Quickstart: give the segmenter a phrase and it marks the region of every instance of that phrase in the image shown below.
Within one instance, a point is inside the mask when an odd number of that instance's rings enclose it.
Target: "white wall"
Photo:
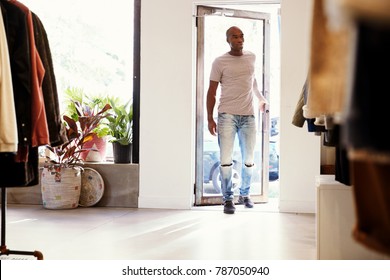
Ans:
[[[320,174],[320,137],[308,132],[306,124],[303,128],[299,128],[291,124],[292,119],[300,93],[308,71],[310,54],[310,47],[312,4],[311,0],[285,0],[282,2],[281,41],[281,97],[280,150],[280,195],[279,208],[281,212],[302,212],[315,213],[315,176]]]
[[[195,34],[193,11],[196,4],[214,4],[218,1],[171,0],[161,1],[143,0],[141,10],[141,49],[140,146],[140,177],[139,208],[157,208],[190,209],[193,204],[193,191],[195,179],[195,90],[194,86],[195,80]],[[319,174],[320,164],[319,140],[305,130],[291,126],[291,120],[308,67],[308,42],[311,0],[287,0],[282,2],[282,51],[281,120],[281,143],[280,180],[281,186],[280,207],[281,211],[294,212],[315,212],[315,175]],[[239,3],[253,3],[257,1],[243,1]]]
[[[194,99],[193,80],[195,76],[193,69],[193,28],[192,1],[172,0],[157,1],[153,0],[143,0],[141,5],[141,63],[140,124],[140,175],[139,208],[172,208],[185,209],[191,207],[194,178],[194,115]]]

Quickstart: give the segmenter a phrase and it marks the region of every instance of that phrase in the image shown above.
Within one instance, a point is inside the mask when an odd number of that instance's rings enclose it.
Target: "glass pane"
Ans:
[[[60,107],[62,114],[65,109],[65,93],[68,88],[77,90],[90,97],[103,97],[107,96],[118,97],[125,101],[132,99],[133,89],[133,15],[134,0],[112,0],[109,5],[106,1],[92,0],[66,0],[24,0],[23,4],[39,17],[44,27],[48,37],[55,75]],[[112,145],[107,145],[106,156],[107,161],[112,160]],[[45,147],[40,147],[41,156],[44,156]]]
[[[62,96],[68,87],[81,88],[86,94],[99,95],[109,95],[121,97],[125,100],[132,99],[133,67],[133,0],[114,0],[110,2],[95,0],[66,0],[24,0],[23,4],[38,16],[44,25],[50,45],[60,102],[62,105]]]

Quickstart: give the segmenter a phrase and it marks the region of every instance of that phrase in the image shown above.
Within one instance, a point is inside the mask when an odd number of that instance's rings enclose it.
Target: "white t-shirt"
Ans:
[[[254,89],[255,75],[255,61],[256,59],[255,54],[249,51],[243,51],[242,56],[234,56],[226,53],[221,56],[216,58],[213,63],[210,75],[210,80],[218,82],[221,84],[221,95],[219,100],[218,113],[227,113],[237,115],[254,115],[254,95],[260,94],[257,89]],[[263,98],[265,100],[261,95],[259,98]]]

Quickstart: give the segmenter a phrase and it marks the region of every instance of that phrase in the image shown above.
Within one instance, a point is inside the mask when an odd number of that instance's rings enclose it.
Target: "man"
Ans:
[[[212,135],[218,135],[218,141],[220,149],[220,163],[221,187],[224,204],[224,213],[229,214],[234,214],[235,210],[234,200],[234,194],[232,189],[233,149],[236,134],[237,134],[243,162],[241,176],[242,177],[238,202],[245,205],[245,207],[252,208],[254,205],[249,195],[252,176],[254,165],[254,152],[256,141],[256,127],[254,103],[254,94],[259,100],[260,108],[263,112],[267,101],[258,89],[255,77],[255,64],[256,56],[251,52],[247,51],[243,51],[244,35],[240,28],[233,26],[226,31],[226,39],[230,47],[230,51],[215,59],[212,65],[209,87],[207,94],[208,129]],[[216,102],[216,94],[219,83],[221,86],[221,92],[218,109],[218,127],[214,120],[213,113]]]

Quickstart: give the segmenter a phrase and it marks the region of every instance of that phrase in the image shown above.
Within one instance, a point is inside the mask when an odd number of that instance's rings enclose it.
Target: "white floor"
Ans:
[[[17,251],[42,252],[44,260],[232,260],[236,259],[245,260],[316,260],[315,219],[314,214],[300,214],[278,213],[272,200],[266,204],[256,204],[254,209],[246,209],[241,205],[237,206],[237,212],[233,215],[222,214],[222,206],[199,207],[191,210],[172,210],[96,207],[77,208],[70,210],[48,210],[39,205],[25,205],[15,204],[7,206],[5,236],[5,245],[8,250]],[[1,259],[32,258],[20,255],[8,255],[2,254]]]

